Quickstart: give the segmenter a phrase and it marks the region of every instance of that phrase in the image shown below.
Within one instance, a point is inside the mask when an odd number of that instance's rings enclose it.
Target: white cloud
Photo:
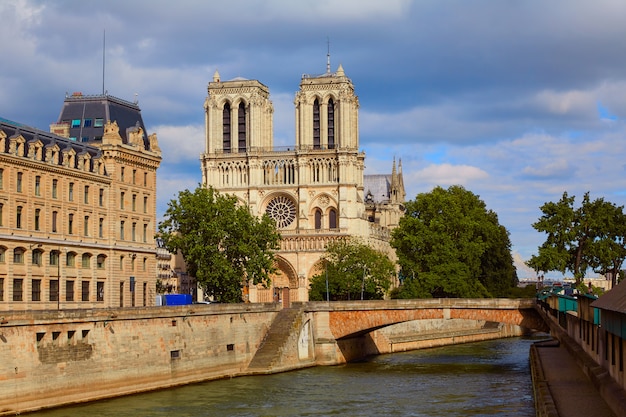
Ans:
[[[198,172],[200,172],[200,156],[205,150],[205,132],[204,125],[198,125],[176,126],[168,125],[170,126],[155,126],[154,129],[156,131],[164,162],[168,164],[188,163],[195,162]]]

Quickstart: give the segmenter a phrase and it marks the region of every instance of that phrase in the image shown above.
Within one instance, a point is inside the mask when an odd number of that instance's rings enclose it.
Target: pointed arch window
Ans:
[[[246,110],[245,106],[243,102],[240,102],[238,109],[238,152],[245,152],[247,147],[246,138]]]
[[[223,149],[224,153],[230,153],[231,149],[231,109],[230,104],[226,103],[223,109]]]
[[[330,209],[329,214],[329,228],[332,229],[336,229],[337,227],[337,213],[335,209]]]
[[[316,209],[315,212],[315,229],[317,230],[321,229],[322,223],[322,213],[320,209]]]
[[[313,106],[313,149],[320,149],[320,107],[319,100],[315,99]]]
[[[330,99],[328,103],[328,149],[335,149],[335,108],[333,99]]]

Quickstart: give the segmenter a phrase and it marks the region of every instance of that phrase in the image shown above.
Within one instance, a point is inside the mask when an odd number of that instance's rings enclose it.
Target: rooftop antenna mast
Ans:
[[[330,74],[330,42],[328,36],[327,39],[327,74]]]
[[[103,33],[103,45],[102,66],[102,93],[104,96],[105,92],[105,48],[106,32],[104,28]]]

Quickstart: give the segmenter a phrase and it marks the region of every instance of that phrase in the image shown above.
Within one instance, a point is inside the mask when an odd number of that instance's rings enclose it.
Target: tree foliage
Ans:
[[[446,190],[438,186],[430,192],[419,194],[415,200],[407,202],[405,214],[401,219],[398,227],[393,231],[391,244],[396,250],[401,268],[402,285],[394,295],[399,298],[420,297],[478,297],[501,296],[517,284],[517,276],[510,250],[511,246],[508,231],[500,225],[496,214],[487,208],[479,197],[459,186],[451,186]]]
[[[395,267],[393,262],[384,254],[355,239],[348,239],[329,243],[325,253],[320,261],[320,273],[311,278],[310,285],[309,300],[327,300],[327,289],[326,284],[328,280],[328,291],[331,300],[376,299],[382,299],[391,286],[392,280],[395,275]]]
[[[565,191],[558,202],[548,202],[540,207],[543,214],[533,226],[536,230],[547,234],[546,240],[538,249],[538,254],[532,256],[527,265],[539,272],[559,271],[564,274],[568,271],[574,275],[577,287],[581,283],[589,269],[603,274],[611,273],[614,284],[626,256],[624,237],[626,233],[626,217],[623,212],[623,206],[617,206],[600,198],[591,202],[588,191],[584,196],[580,207],[574,208],[575,198]]]
[[[178,199],[170,201],[163,220],[159,225],[159,231],[165,246],[172,253],[180,253],[186,263],[189,274],[194,277],[207,294],[222,302],[242,302],[242,287],[248,282],[267,286],[270,281],[269,275],[274,272],[274,250],[279,248],[280,237],[272,220],[266,215],[260,218],[251,214],[248,208],[240,205],[234,196],[220,194],[212,188],[198,186],[194,192],[187,190],[179,192]]]

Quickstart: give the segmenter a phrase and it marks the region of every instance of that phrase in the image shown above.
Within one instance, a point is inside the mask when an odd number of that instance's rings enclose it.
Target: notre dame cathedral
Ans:
[[[290,301],[308,301],[309,278],[319,272],[319,260],[329,242],[348,237],[355,237],[395,259],[395,253],[389,244],[390,232],[397,225],[402,214],[405,195],[401,163],[394,160],[391,173],[382,175],[364,175],[365,154],[359,150],[358,100],[352,83],[341,66],[333,74],[328,64],[326,73],[319,75],[303,75],[295,99],[296,130],[294,146],[275,147],[273,141],[273,109],[268,87],[258,81],[238,78],[223,82],[217,70],[208,86],[208,95],[204,104],[206,132],[205,152],[201,155],[202,181],[220,192],[234,195],[257,215],[267,214],[274,219],[282,236],[281,247],[277,255],[278,272],[272,278],[272,289],[249,288],[244,292],[249,302]]]

